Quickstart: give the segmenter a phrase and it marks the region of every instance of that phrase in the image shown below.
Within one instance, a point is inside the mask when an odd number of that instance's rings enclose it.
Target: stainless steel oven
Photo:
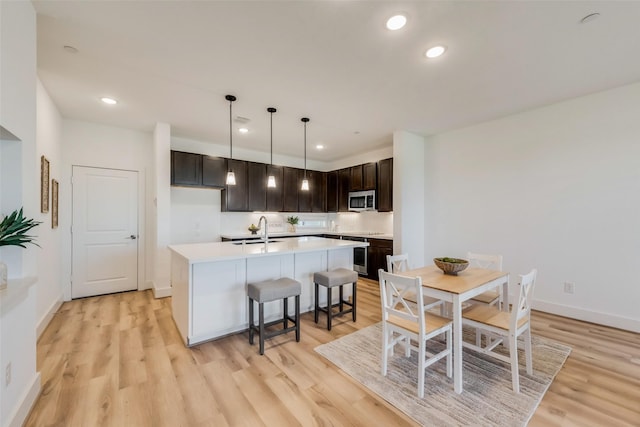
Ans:
[[[354,250],[354,270],[360,274],[358,275],[366,276],[368,267],[368,247],[355,247]],[[342,236],[342,240],[350,240],[354,241],[367,242],[367,238],[346,236]]]

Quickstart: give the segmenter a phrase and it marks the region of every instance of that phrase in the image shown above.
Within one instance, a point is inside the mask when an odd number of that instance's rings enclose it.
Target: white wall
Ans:
[[[435,256],[464,256],[467,251],[503,254],[505,270],[512,272],[511,285],[517,282],[516,273],[525,273],[534,267],[540,269],[535,291],[535,307],[541,310],[640,332],[640,284],[636,277],[639,258],[640,160],[640,84],[634,84],[442,134],[429,139],[426,154],[425,196],[432,216],[425,234],[425,252],[428,258]],[[575,294],[563,293],[564,282],[575,283]]]
[[[38,337],[48,324],[56,310],[62,303],[63,297],[61,281],[61,267],[63,259],[61,250],[62,234],[60,227],[53,229],[52,224],[51,206],[49,213],[40,213],[37,219],[43,223],[37,228],[38,234],[38,242],[41,248],[37,253],[38,276],[36,312],[37,328]],[[55,179],[60,183],[62,166],[61,161],[61,135],[62,119],[56,107],[43,86],[38,79],[37,84],[37,157],[43,155],[50,161],[50,179]]]
[[[407,253],[412,265],[424,265],[425,261],[424,243],[419,236],[425,236],[425,195],[424,186],[425,180],[424,161],[425,145],[423,137],[404,131],[396,131],[394,135],[393,153],[394,163],[393,171],[394,241],[394,254]]]
[[[60,228],[62,232],[63,258],[63,288],[66,299],[70,299],[71,255],[71,238],[70,229],[72,217],[71,190],[71,177],[73,165],[138,171],[140,179],[139,190],[141,197],[139,205],[139,289],[149,288],[152,274],[149,270],[153,264],[151,259],[155,253],[146,235],[146,224],[154,211],[152,193],[154,187],[153,146],[153,135],[147,133],[77,120],[63,119],[62,134],[62,158],[60,188]]]

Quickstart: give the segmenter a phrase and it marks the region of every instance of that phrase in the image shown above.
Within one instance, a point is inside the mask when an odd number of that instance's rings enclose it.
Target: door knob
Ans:
[[[137,239],[137,236],[135,235],[130,235],[130,236],[129,238],[133,240]]]

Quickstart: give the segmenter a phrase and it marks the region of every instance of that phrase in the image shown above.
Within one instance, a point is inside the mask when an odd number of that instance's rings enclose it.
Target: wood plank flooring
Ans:
[[[258,355],[258,345],[249,346],[246,332],[188,349],[183,345],[172,319],[170,298],[154,299],[151,291],[133,292],[76,300],[64,303],[43,334],[37,345],[37,364],[42,376],[42,391],[25,426],[172,426],[415,426],[413,421],[346,375],[313,351],[314,347],[380,321],[380,305],[377,281],[360,280],[358,286],[358,322],[352,323],[349,315],[337,319],[331,332],[326,331],[324,315],[316,326],[312,313],[303,314],[301,343],[295,343],[295,334],[286,334],[266,341],[265,356]],[[571,345],[573,351],[543,399],[529,425],[538,426],[640,426],[640,335],[542,313],[533,314],[533,333]]]

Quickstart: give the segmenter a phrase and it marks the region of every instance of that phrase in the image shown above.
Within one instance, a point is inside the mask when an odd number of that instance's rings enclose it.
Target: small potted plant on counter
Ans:
[[[40,224],[40,222],[34,220],[23,216],[23,208],[17,210],[2,219],[0,223],[0,246],[19,246],[26,249],[26,244],[32,244],[39,246],[35,241],[35,237],[27,234],[28,231]],[[4,262],[0,261],[0,290],[7,288],[7,266]]]
[[[299,218],[296,216],[289,216],[286,221],[289,225],[289,231],[295,233],[296,231],[296,227],[299,221]]]

